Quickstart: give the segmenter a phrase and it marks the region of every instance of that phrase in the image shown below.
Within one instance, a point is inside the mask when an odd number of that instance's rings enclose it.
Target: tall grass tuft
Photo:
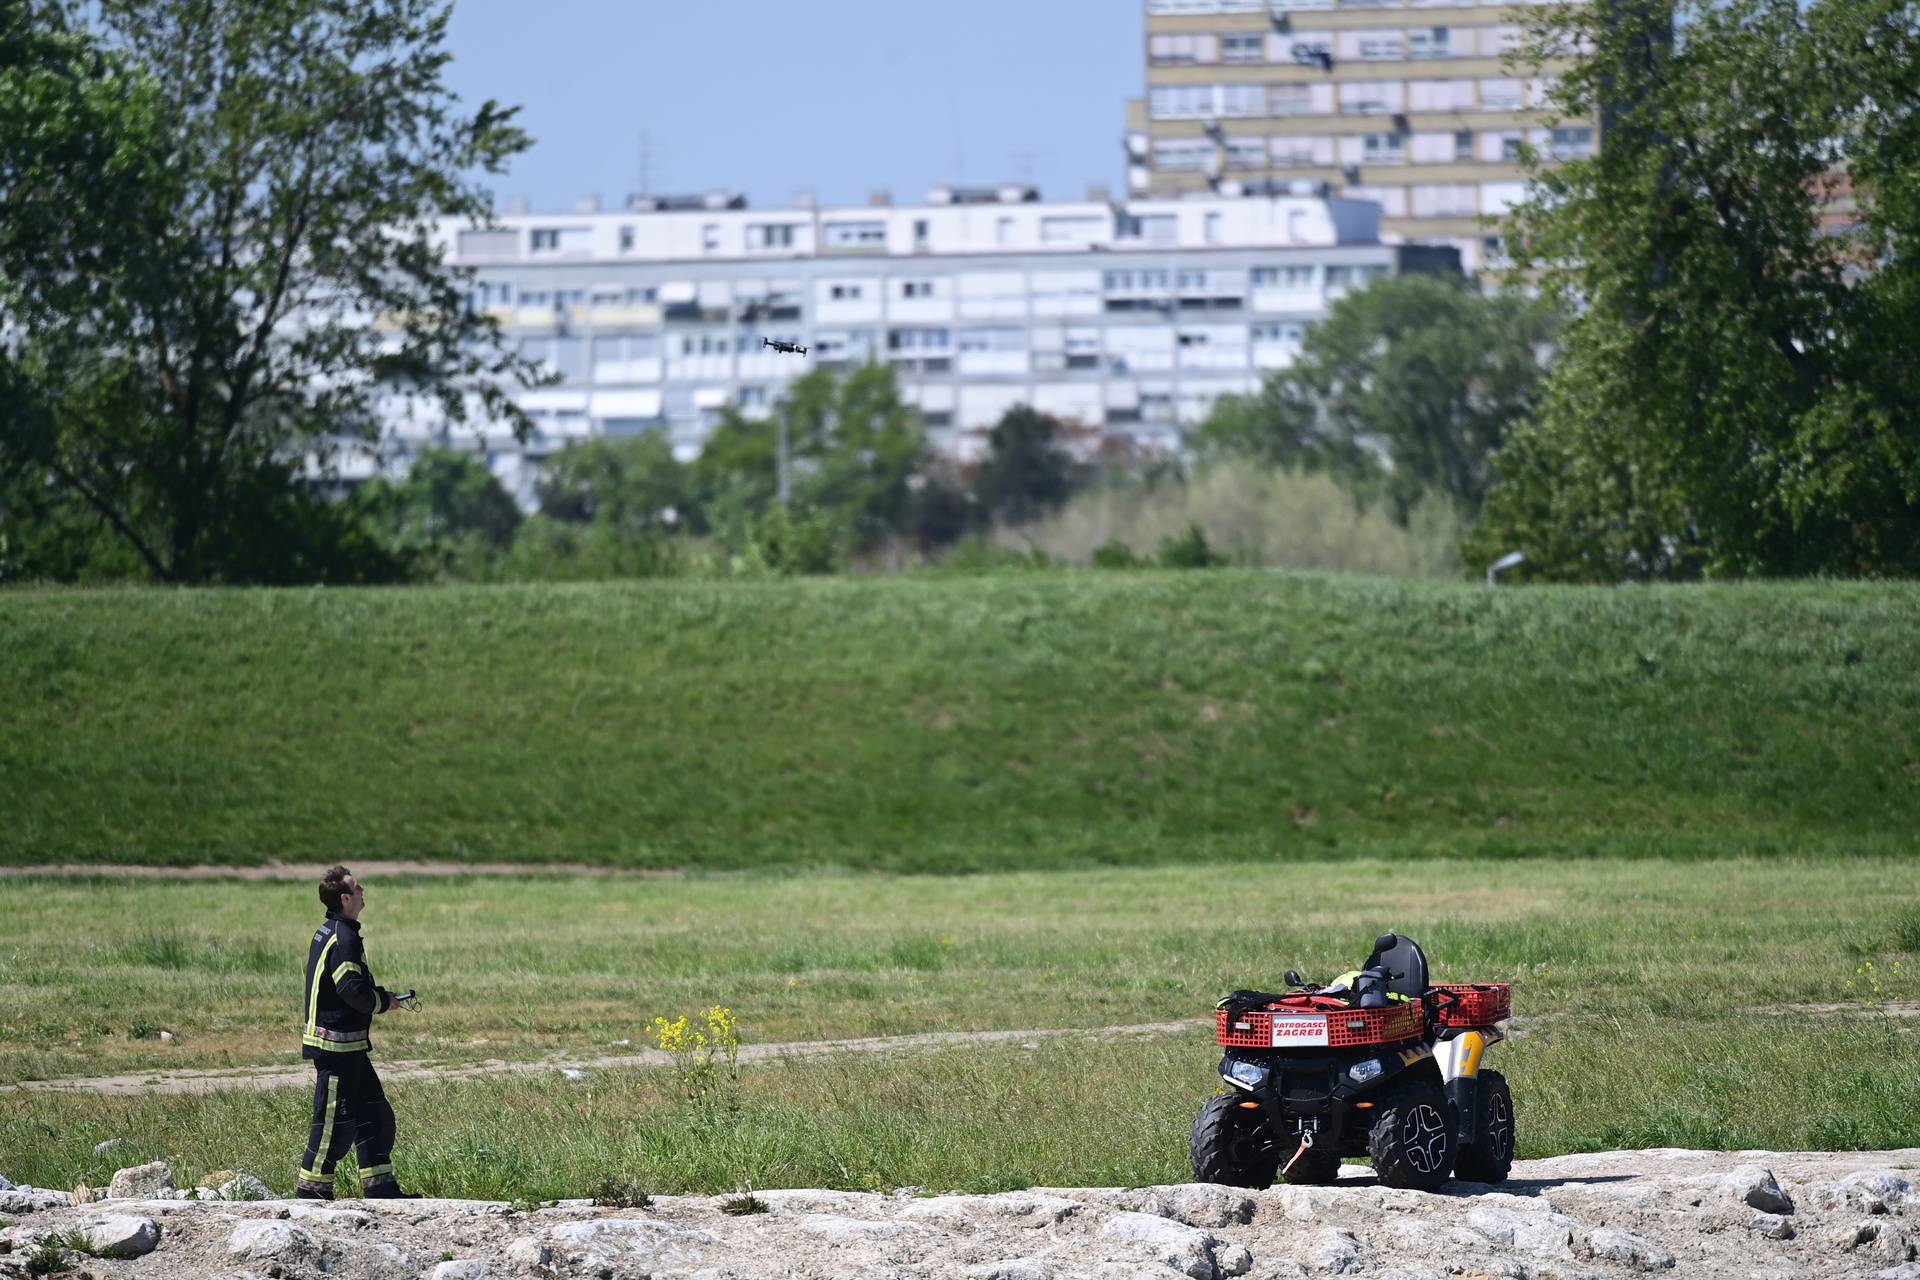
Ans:
[[[1149,561],[1197,527],[1209,545],[1240,565],[1420,578],[1456,577],[1462,568],[1457,550],[1465,525],[1444,501],[1428,500],[1417,507],[1407,527],[1398,525],[1379,509],[1359,509],[1351,496],[1329,477],[1276,468],[1238,458],[1205,464],[1189,477],[1108,483],[1083,492],[1050,518],[995,534],[1000,546],[1037,548],[1049,557],[1079,565],[1093,564],[1096,550],[1124,547],[1140,560]]]

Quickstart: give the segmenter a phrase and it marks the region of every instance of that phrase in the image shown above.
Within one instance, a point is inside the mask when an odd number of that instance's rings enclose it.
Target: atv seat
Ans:
[[[1386,989],[1390,994],[1412,1000],[1419,1000],[1428,989],[1429,969],[1423,951],[1415,941],[1389,932],[1376,938],[1373,952],[1363,968],[1381,970],[1386,978]]]

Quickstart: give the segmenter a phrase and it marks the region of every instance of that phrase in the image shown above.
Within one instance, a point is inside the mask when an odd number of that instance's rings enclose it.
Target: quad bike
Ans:
[[[1507,984],[1429,985],[1426,957],[1415,941],[1391,933],[1379,936],[1365,967],[1325,987],[1304,983],[1295,971],[1286,972],[1287,992],[1235,991],[1216,1006],[1216,1040],[1227,1049],[1218,1069],[1229,1090],[1211,1099],[1194,1121],[1189,1155],[1199,1181],[1262,1189],[1280,1178],[1293,1185],[1335,1182],[1342,1157],[1369,1157],[1381,1185],[1433,1191],[1451,1175],[1464,1180],[1494,1184],[1506,1180],[1513,1156],[1515,1130],[1511,1094],[1500,1072],[1480,1070],[1484,1049],[1505,1038],[1497,1025],[1511,1014]]]

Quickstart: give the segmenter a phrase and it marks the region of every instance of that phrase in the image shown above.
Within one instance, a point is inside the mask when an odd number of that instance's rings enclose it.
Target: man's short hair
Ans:
[[[330,914],[339,912],[342,900],[350,891],[352,874],[346,866],[336,865],[328,870],[319,883],[318,890],[320,899]]]

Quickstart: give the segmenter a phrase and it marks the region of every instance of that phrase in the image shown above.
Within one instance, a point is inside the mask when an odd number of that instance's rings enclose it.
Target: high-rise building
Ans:
[[[748,209],[737,196],[637,200],[621,212],[511,213],[486,228],[448,219],[439,234],[451,261],[474,270],[471,304],[496,316],[519,353],[547,367],[555,382],[515,395],[536,426],[532,439],[517,442],[501,423],[465,428],[446,421],[434,399],[389,396],[380,446],[345,457],[341,477],[351,483],[383,469],[403,470],[424,446],[463,442],[484,451],[498,476],[526,502],[540,460],[571,441],[598,435],[664,431],[684,457],[697,451],[728,405],[750,418],[768,414],[789,382],[811,368],[847,369],[870,360],[891,365],[936,446],[961,459],[983,451],[988,430],[1011,405],[1029,404],[1110,442],[1171,449],[1220,395],[1254,391],[1267,371],[1286,367],[1330,302],[1374,278],[1408,271],[1459,272],[1450,248],[1383,244],[1378,206],[1368,201],[1293,195],[1114,201],[1099,189],[1082,201],[1043,202],[1031,187],[937,188],[924,203]],[[804,357],[771,349],[769,339],[808,348]]]
[[[1162,196],[1213,189],[1225,193],[1321,182],[1337,194],[1380,202],[1385,240],[1451,244],[1471,271],[1499,252],[1498,231],[1481,224],[1482,215],[1500,215],[1525,193],[1516,153],[1524,143],[1558,160],[1588,155],[1598,142],[1593,121],[1548,122],[1545,95],[1554,66],[1514,69],[1502,59],[1518,42],[1527,5],[1466,0],[1146,0],[1146,96],[1128,104],[1129,194]]]

